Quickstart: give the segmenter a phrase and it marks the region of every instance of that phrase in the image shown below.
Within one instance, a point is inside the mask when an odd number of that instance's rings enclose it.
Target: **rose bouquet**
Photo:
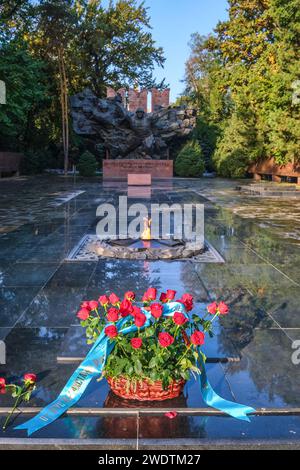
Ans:
[[[123,398],[139,400],[163,400],[176,397],[181,393],[185,382],[191,374],[195,375],[204,403],[238,419],[249,421],[248,414],[256,413],[254,408],[224,399],[215,392],[209,382],[205,368],[205,357],[201,349],[207,336],[212,336],[212,324],[217,317],[228,314],[228,306],[223,302],[214,302],[207,307],[207,312],[202,316],[192,312],[194,300],[190,294],[185,294],[179,299],[175,301],[176,292],[172,290],[162,293],[158,301],[156,288],[149,288],[138,303],[134,292],[127,292],[122,300],[116,294],[104,295],[97,300],[83,302],[77,315],[81,321],[81,325],[86,329],[87,340],[89,344],[94,343],[84,359],[70,377],[58,396],[34,417],[15,428],[19,430],[27,430],[28,436],[53,422],[78,402],[93,379],[105,377],[114,393]],[[174,417],[171,412],[168,417]]]
[[[77,315],[86,331],[87,341],[90,345],[98,340],[99,336],[108,338],[110,351],[105,359],[105,363],[101,377],[105,376],[112,390],[118,395],[124,398],[142,400],[162,400],[178,396],[181,392],[185,383],[192,374],[202,374],[201,366],[206,360],[201,348],[207,337],[213,336],[212,326],[214,321],[218,316],[227,314],[229,310],[227,305],[223,302],[214,302],[208,306],[203,317],[193,312],[193,297],[187,293],[175,301],[176,291],[168,290],[157,299],[157,289],[149,288],[144,294],[140,302],[136,301],[135,292],[126,292],[122,300],[115,294],[100,296],[98,300],[86,301],[82,303],[81,308]]]

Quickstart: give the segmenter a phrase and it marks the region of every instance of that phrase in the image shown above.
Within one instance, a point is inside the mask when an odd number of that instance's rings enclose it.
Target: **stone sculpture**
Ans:
[[[182,107],[174,107],[162,108],[152,113],[147,113],[142,109],[137,109],[135,113],[129,111],[123,106],[122,98],[118,93],[116,96],[103,99],[98,98],[89,88],[71,97],[71,110],[74,131],[80,135],[93,138],[96,144],[103,144],[111,159],[155,159],[168,158],[168,144],[174,139],[187,137],[194,128],[196,121],[196,114],[195,110]]]

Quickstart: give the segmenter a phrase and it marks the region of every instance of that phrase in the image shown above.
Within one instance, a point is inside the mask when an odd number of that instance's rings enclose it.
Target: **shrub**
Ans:
[[[88,151],[85,151],[80,157],[77,167],[78,170],[80,175],[86,177],[90,177],[95,176],[96,171],[98,166],[97,161],[94,155]]]
[[[43,151],[39,150],[39,151],[31,149],[25,152],[24,157],[22,161],[22,165],[21,169],[22,173],[29,174],[37,174],[41,173],[46,169],[49,159],[49,153],[47,150]]]
[[[179,153],[176,159],[175,164],[175,171],[178,176],[187,177],[198,177],[202,176],[205,166],[202,151],[200,146],[197,141],[189,141],[182,149]]]

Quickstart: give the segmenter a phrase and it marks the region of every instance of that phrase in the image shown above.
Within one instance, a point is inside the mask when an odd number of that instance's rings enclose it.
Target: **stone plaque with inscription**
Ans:
[[[108,159],[103,161],[103,178],[106,179],[116,178],[127,179],[129,174],[150,174],[152,178],[173,178],[173,160],[169,160],[133,159],[120,159],[118,160]]]

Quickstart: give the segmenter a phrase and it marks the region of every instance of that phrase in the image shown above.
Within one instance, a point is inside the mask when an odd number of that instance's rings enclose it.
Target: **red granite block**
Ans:
[[[144,174],[140,173],[140,174],[129,173],[127,176],[128,186],[147,186],[151,185],[151,174]]]
[[[173,160],[161,160],[139,159],[141,160],[119,159],[115,160],[111,159],[104,159],[103,162],[103,178],[106,179],[118,178],[123,179],[127,179],[128,174],[150,174],[152,178],[172,178],[173,174]]]

